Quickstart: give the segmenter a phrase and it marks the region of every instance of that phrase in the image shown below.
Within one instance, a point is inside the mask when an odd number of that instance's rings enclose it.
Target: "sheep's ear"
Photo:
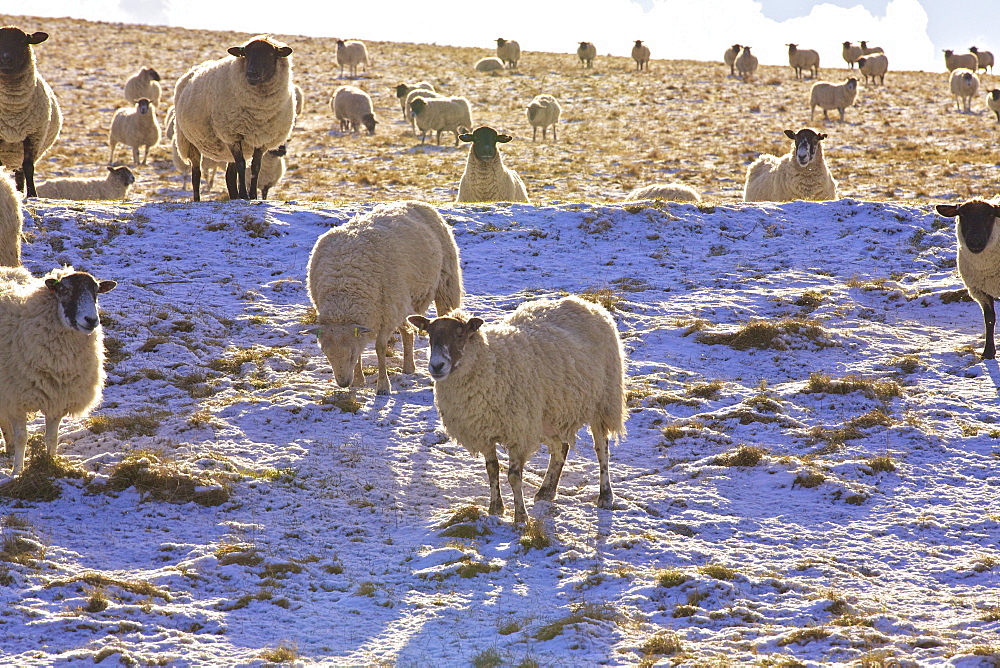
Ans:
[[[496,140],[499,143],[507,143],[512,141],[513,137],[509,135],[503,134],[498,134]]]
[[[235,57],[244,57],[244,51],[243,47],[230,47],[227,51],[229,54]]]
[[[817,139],[819,140],[823,140],[827,138],[828,135],[824,133],[821,133],[817,135]]]
[[[104,280],[99,282],[97,291],[100,295],[111,291],[117,286],[117,282],[112,280]]]
[[[792,131],[787,129],[783,131],[787,138],[794,139],[795,139],[796,134]]]
[[[110,172],[114,172],[116,169],[116,167],[112,166],[107,166],[107,170]]]
[[[958,215],[958,206],[954,205],[946,204],[941,204],[936,206],[937,212],[942,216],[951,218]]]
[[[45,280],[45,285],[49,291],[55,291],[59,285],[59,280],[53,278],[49,278]]]
[[[460,135],[459,134],[459,139],[464,142],[471,142],[475,139],[474,138],[473,134],[469,133],[464,133]]]
[[[49,35],[47,33],[40,31],[39,31],[27,36],[27,40],[28,44],[38,44],[43,42],[48,39]]]
[[[283,58],[290,56],[292,52],[291,48],[287,46],[283,46],[276,50],[278,56]]]
[[[466,328],[468,333],[472,333],[478,331],[484,323],[482,319],[477,317],[473,317],[468,320],[466,324]]]
[[[421,331],[427,331],[427,328],[430,323],[430,320],[424,316],[420,315],[411,315],[406,318],[408,322],[416,327]]]

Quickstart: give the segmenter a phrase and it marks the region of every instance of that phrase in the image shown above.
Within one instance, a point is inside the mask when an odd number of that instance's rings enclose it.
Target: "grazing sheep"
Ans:
[[[879,83],[884,86],[884,78],[888,68],[888,61],[884,53],[879,53],[862,57],[857,60],[858,67],[860,72],[865,78],[866,85],[870,76],[873,86],[877,77],[879,77]]]
[[[0,169],[0,266],[17,267],[21,266],[21,239],[23,220],[23,214],[20,194],[17,192],[16,185],[7,170]]]
[[[397,98],[404,116],[404,120],[408,120],[406,109],[406,99],[410,92],[414,90],[424,90],[435,91],[434,86],[430,83],[425,81],[421,81],[416,83],[403,83],[397,84],[394,88],[395,95]]]
[[[184,184],[186,185],[190,174],[190,164],[183,159],[177,146],[175,131],[174,109],[172,105],[167,111],[164,123],[164,136],[170,142],[172,162],[176,170],[182,174]],[[207,174],[205,191],[211,191],[214,185],[214,180],[218,169],[226,167],[225,163],[219,163],[202,156],[200,168],[201,173]]]
[[[794,142],[792,149],[781,158],[768,154],[762,154],[748,167],[745,184],[745,201],[759,201],[782,202],[797,200],[809,200],[820,201],[837,199],[836,185],[825,162],[821,142],[828,136],[806,128],[795,132],[785,129],[784,134]]]
[[[340,76],[344,77],[344,67],[349,67],[351,77],[357,77],[357,69],[359,65],[363,66],[365,74],[367,73],[368,57],[367,47],[364,42],[356,40],[350,40],[346,41],[338,39],[336,56],[337,62],[340,67]]]
[[[435,208],[423,202],[402,201],[376,205],[369,213],[328,231],[319,237],[310,255],[307,280],[310,298],[318,316],[318,327],[313,331],[330,363],[337,383],[342,388],[364,384],[361,361],[362,351],[374,340],[378,363],[377,394],[390,394],[385,356],[390,335],[399,329],[404,347],[403,373],[414,373],[413,332],[405,320],[408,314],[425,312],[433,300],[438,314],[460,307],[463,291],[458,249],[450,228]]]
[[[452,97],[430,98],[419,97],[410,103],[411,112],[417,127],[421,132],[421,143],[425,142],[427,131],[436,131],[436,142],[439,146],[442,131],[454,132],[456,138],[455,145],[459,143],[459,136],[463,130],[468,130],[472,125],[470,102],[464,97]]]
[[[342,86],[337,88],[331,98],[330,103],[336,117],[340,122],[341,132],[349,131],[358,132],[361,125],[365,127],[369,135],[374,135],[377,122],[373,109],[373,103],[371,98],[365,91],[353,86]]]
[[[412,130],[416,131],[415,123],[412,111],[412,101],[418,99],[445,98],[446,96],[435,91],[424,89],[415,89],[408,94],[404,103],[404,117],[410,124]]]
[[[161,135],[161,130],[155,115],[155,109],[147,98],[140,98],[135,104],[134,108],[122,108],[117,110],[113,116],[109,132],[110,155],[108,164],[113,165],[117,143],[121,143],[132,147],[134,164],[146,165],[150,147],[158,145]],[[139,147],[144,147],[144,154],[140,164],[139,158]]]
[[[971,70],[964,68],[958,68],[952,71],[950,79],[950,90],[956,102],[956,108],[960,111],[971,112],[971,103],[974,97],[978,93],[980,82],[978,76]]]
[[[127,198],[129,188],[135,181],[135,176],[127,166],[114,167],[107,166],[108,175],[104,178],[97,177],[83,178],[68,178],[50,179],[37,186],[38,196],[51,199],[78,200],[119,200]]]
[[[159,75],[153,68],[141,67],[138,72],[128,79],[124,87],[124,97],[128,103],[135,103],[141,98],[147,98],[153,106],[159,107],[162,92]]]
[[[260,170],[258,176],[258,181],[261,191],[261,199],[266,201],[269,192],[280,180],[284,176],[286,169],[286,164],[285,157],[287,153],[287,149],[286,145],[281,145],[276,149],[270,150],[265,152],[262,157]]]
[[[593,61],[596,57],[597,53],[596,47],[593,43],[585,41],[580,41],[579,45],[576,53],[584,68],[593,68]]]
[[[985,326],[985,346],[980,359],[996,359],[994,333],[996,318],[994,301],[1000,294],[1000,255],[996,219],[1000,214],[1000,206],[997,202],[972,199],[961,205],[942,204],[935,207],[940,215],[950,218],[957,217],[956,232],[958,244],[957,263],[959,274],[970,295],[982,308]]]
[[[305,94],[302,88],[298,85],[294,85],[295,107],[295,116],[300,117],[304,108],[305,98]]]
[[[505,166],[497,144],[511,142],[512,136],[498,134],[494,129],[487,127],[479,127],[472,133],[461,134],[460,140],[471,143],[465,169],[459,185],[459,191],[455,202],[494,202],[498,201],[529,202],[525,185],[517,172]]]
[[[751,53],[749,46],[743,46],[741,52],[734,63],[741,79],[745,81],[752,79],[758,67],[758,60],[756,56]]]
[[[636,63],[636,71],[641,71],[644,69],[648,69],[648,63],[650,59],[650,51],[649,47],[643,44],[642,40],[635,40],[631,53],[631,57]]]
[[[7,26],[0,29],[0,140],[0,162],[13,171],[17,190],[26,191],[27,197],[35,197],[34,165],[54,143],[61,129],[62,117],[57,99],[46,81],[37,73],[35,56],[32,46],[46,41],[48,33],[36,32],[29,35],[18,28]]]
[[[741,44],[734,44],[724,52],[724,63],[730,67],[730,76],[735,76],[735,61],[742,48]]]
[[[865,56],[870,54],[877,53],[884,53],[883,48],[875,46],[871,47],[867,46],[867,41],[863,40],[860,43],[861,55]]]
[[[554,500],[565,460],[581,426],[589,424],[600,469],[598,507],[613,508],[613,498],[609,470],[609,440],[624,437],[626,420],[624,353],[613,319],[603,307],[573,296],[557,300],[539,300],[525,303],[499,323],[489,325],[459,310],[431,321],[420,315],[411,315],[408,322],[429,333],[431,352],[427,369],[434,380],[434,401],[446,433],[474,455],[484,455],[490,490],[489,514],[502,515],[504,508],[499,486],[499,467],[496,445],[504,445],[509,457],[508,480],[513,491],[515,524],[527,521],[522,489],[523,468],[544,442],[549,450],[549,465],[534,500]]]
[[[667,183],[663,184],[652,184],[638,187],[629,192],[624,199],[627,201],[656,199],[677,202],[686,201],[701,202],[701,197],[694,189],[687,185],[676,183]]]
[[[977,47],[973,46],[968,49],[969,51],[977,56],[977,69],[981,69],[985,71],[988,67],[991,73],[994,62],[994,56],[991,51],[979,50]]]
[[[489,73],[505,69],[504,62],[499,58],[494,56],[482,58],[475,63],[475,70],[478,72]]]
[[[0,426],[8,451],[14,451],[13,473],[18,474],[24,466],[28,414],[39,410],[45,417],[45,441],[49,455],[55,455],[58,443],[58,431],[62,417],[85,415],[100,402],[105,377],[103,336],[98,315],[98,294],[106,293],[116,286],[115,281],[99,281],[90,274],[67,267],[58,269],[37,280],[22,268],[0,269]]]
[[[526,110],[528,120],[533,129],[533,141],[536,141],[537,130],[540,126],[543,132],[543,141],[546,137],[546,129],[551,125],[553,132],[553,142],[557,141],[557,133],[556,126],[561,114],[561,107],[557,99],[551,95],[541,94],[532,99]]]
[[[803,79],[803,70],[807,69],[811,71],[812,77],[815,79],[818,75],[820,60],[818,52],[811,49],[799,49],[796,44],[787,43],[789,64],[795,70],[796,78]]]
[[[853,45],[849,40],[842,43],[842,57],[848,65],[849,69],[853,69],[857,59],[864,55],[860,46]]]
[[[996,114],[998,123],[1000,120],[1000,89],[992,89],[987,95],[986,101],[988,108]]]
[[[975,53],[954,54],[953,50],[943,50],[947,68],[950,72],[960,68],[964,68],[974,72],[979,68],[978,57]]]
[[[517,68],[521,53],[521,50],[518,42],[514,40],[507,40],[503,38],[496,38],[496,55],[508,68],[512,69]]]
[[[856,99],[858,82],[855,77],[851,77],[841,84],[835,84],[827,82],[815,82],[811,88],[810,95],[810,120],[812,120],[816,106],[823,108],[824,119],[828,119],[828,110],[837,109],[840,115],[840,121],[844,123],[844,113],[846,108],[853,105]]]
[[[214,161],[227,163],[226,180],[230,199],[257,198],[259,167],[263,152],[283,144],[292,130],[295,118],[295,100],[290,47],[265,36],[256,36],[242,46],[230,47],[228,57],[203,63],[191,69],[178,81],[174,96],[177,146],[181,157],[191,165],[193,200],[200,201],[201,157],[205,156]],[[246,182],[248,155],[252,157],[249,188]]]

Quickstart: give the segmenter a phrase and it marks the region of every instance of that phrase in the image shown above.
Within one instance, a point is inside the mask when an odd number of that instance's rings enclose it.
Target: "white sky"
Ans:
[[[971,45],[1000,51],[1000,45],[992,45],[986,29],[995,24],[977,8],[967,6],[950,21],[949,0],[891,0],[843,7],[822,2],[796,1],[791,12],[778,0],[511,0],[479,5],[491,8],[488,15],[471,10],[468,0],[281,0],[241,0],[237,3],[209,0],[0,0],[0,13],[74,17],[115,22],[142,23],[263,33],[290,34],[491,47],[498,36],[518,40],[524,51],[573,52],[580,39],[596,43],[599,54],[628,55],[633,41],[640,38],[650,46],[653,58],[721,60],[721,53],[732,43],[749,44],[764,64],[787,64],[787,42],[820,51],[822,67],[844,67],[839,47],[844,40],[866,40],[885,49],[892,69],[944,70],[942,47],[963,51]],[[989,14],[996,14],[1000,1],[972,0]],[[768,17],[768,8],[772,14],[798,15],[780,22]],[[935,44],[929,30],[950,43]],[[43,20],[24,28],[44,29]],[[930,25],[929,12],[934,14],[936,22],[950,25]]]

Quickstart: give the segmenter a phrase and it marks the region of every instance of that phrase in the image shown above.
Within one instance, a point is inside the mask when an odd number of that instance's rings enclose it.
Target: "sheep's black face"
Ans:
[[[369,135],[374,135],[377,122],[373,114],[365,114],[362,118],[362,122],[366,129]]]
[[[271,80],[276,74],[280,58],[287,58],[292,52],[290,47],[277,45],[265,40],[254,40],[242,47],[233,47],[228,50],[229,54],[239,58],[245,58],[245,74],[247,83],[251,86],[256,86]]]
[[[991,99],[995,101],[1000,100],[1000,89],[992,89],[989,94],[991,98]]]
[[[506,143],[512,140],[511,136],[504,134],[498,134],[494,129],[484,126],[476,129],[473,133],[465,133],[459,136],[460,141],[472,142],[471,152],[479,159],[484,162],[488,162],[494,159],[498,154],[497,143]]]
[[[159,81],[161,80],[159,75],[153,68],[149,68],[146,70],[146,74],[149,79],[155,81]]]
[[[45,281],[46,287],[55,295],[59,317],[66,327],[89,335],[99,326],[98,306],[98,294],[108,292],[117,286],[115,281],[98,281],[91,275],[85,272],[76,272],[60,279],[50,278]]]
[[[150,99],[142,98],[136,101],[136,107],[137,113],[144,115],[149,113],[150,109]]]
[[[48,34],[43,32],[36,32],[30,35],[15,27],[7,26],[0,29],[0,74],[7,75],[20,73],[31,59],[30,46],[44,41],[48,38]]]
[[[820,142],[827,137],[827,135],[818,133],[808,128],[804,128],[794,133],[790,130],[785,130],[785,135],[794,141],[794,154],[796,163],[801,167],[805,167],[811,163],[817,156],[820,152]]]
[[[959,243],[973,253],[978,254],[985,250],[989,244],[993,233],[996,217],[1000,215],[1000,206],[995,205],[981,200],[972,200],[959,206],[951,205],[938,205],[936,208],[939,214],[946,217],[958,217],[957,232],[959,239]]]
[[[435,381],[441,381],[458,368],[466,345],[472,336],[485,323],[481,318],[472,317],[466,321],[456,318],[445,316],[436,318],[432,321],[421,315],[412,315],[407,318],[408,322],[428,334],[430,343],[430,355],[428,363],[428,372]]]

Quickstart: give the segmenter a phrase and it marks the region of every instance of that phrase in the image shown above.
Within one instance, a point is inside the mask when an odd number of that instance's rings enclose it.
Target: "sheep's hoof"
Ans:
[[[614,505],[614,500],[613,495],[610,490],[600,492],[597,503],[598,507],[606,509],[612,509]]]
[[[515,525],[525,525],[527,522],[527,513],[524,511],[515,511],[514,521],[513,519]]]
[[[552,489],[543,487],[539,488],[534,497],[534,501],[553,501],[556,495],[555,489]]]
[[[491,503],[488,511],[490,515],[502,516],[504,513],[504,506],[502,501],[495,504]]]
[[[377,395],[386,396],[391,394],[391,392],[390,388],[386,387],[379,387],[381,388],[377,388],[376,393]]]

